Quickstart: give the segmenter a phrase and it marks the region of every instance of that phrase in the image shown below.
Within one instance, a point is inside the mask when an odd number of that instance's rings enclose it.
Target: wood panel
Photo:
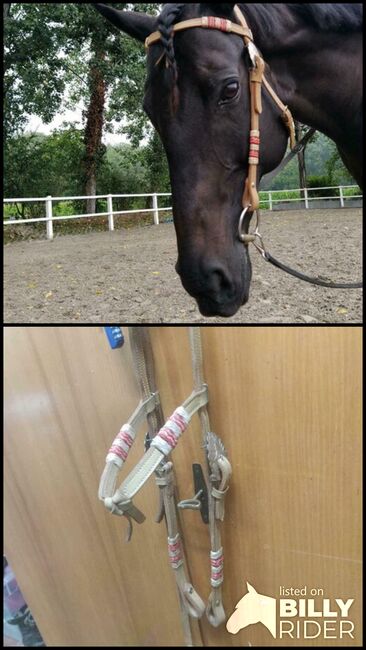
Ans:
[[[48,645],[180,645],[182,638],[174,581],[166,557],[165,526],[153,523],[157,496],[152,479],[135,500],[148,517],[143,526],[136,526],[131,543],[124,545],[125,522],[106,514],[96,495],[106,450],[122,422],[128,418],[138,398],[128,345],[117,351],[110,351],[101,327],[5,328],[6,377],[5,388],[5,551]],[[224,599],[228,615],[245,592],[247,580],[261,593],[278,598],[279,587],[323,587],[325,598],[355,598],[351,617],[356,626],[356,639],[307,640],[306,645],[361,645],[360,597],[361,507],[361,328],[333,327],[201,327],[204,351],[205,375],[209,385],[211,426],[223,439],[234,467],[224,527],[225,569]],[[183,327],[151,327],[159,388],[166,417],[190,394],[192,381],[187,332]],[[208,533],[197,512],[185,511],[181,517],[193,585],[206,600],[209,593]],[[203,618],[199,625],[204,645],[304,645],[303,640],[274,639],[262,624],[252,625],[231,636],[224,627],[214,631]],[[173,455],[181,499],[193,496],[191,462],[203,461],[198,419],[196,415]],[[141,443],[131,454],[131,467],[141,454]],[[197,624],[194,629],[196,645],[201,642]]]
[[[175,582],[167,559],[165,526],[153,523],[157,507],[157,493],[151,482],[136,499],[148,519],[144,526],[136,526],[130,544],[125,544],[126,522],[107,513],[96,495],[107,449],[121,426],[131,414],[140,399],[133,372],[128,341],[122,349],[111,351],[101,328],[30,327],[5,329],[5,552],[47,645],[62,646],[179,645],[183,644]],[[139,444],[131,452],[131,468],[143,453],[142,435]]]
[[[223,438],[233,465],[233,478],[228,496],[224,538],[225,560],[225,604],[229,614],[246,591],[247,580],[261,593],[278,597],[280,586],[323,588],[325,598],[355,598],[351,617],[356,625],[356,639],[306,640],[308,645],[360,645],[361,641],[361,362],[361,328],[287,327],[207,327],[201,329],[204,349],[205,375],[209,384],[211,427]],[[191,376],[186,333],[175,328],[153,329],[159,381],[169,412],[189,391]],[[186,548],[196,589],[208,596],[207,535],[195,513],[184,514]],[[214,631],[203,619],[202,626],[205,645],[304,645],[302,640],[274,639],[262,624],[252,625],[233,636],[223,628]],[[197,442],[201,433],[197,429],[186,433],[184,443],[175,453],[179,486],[184,485],[184,469],[201,455]],[[194,490],[191,482],[186,490],[187,496]]]

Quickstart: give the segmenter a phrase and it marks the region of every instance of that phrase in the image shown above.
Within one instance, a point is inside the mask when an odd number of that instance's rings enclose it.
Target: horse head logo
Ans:
[[[237,604],[235,610],[228,620],[226,626],[228,632],[235,634],[246,626],[260,622],[266,626],[274,638],[276,637],[276,599],[260,594],[247,582],[247,587],[248,591],[244,596]]]

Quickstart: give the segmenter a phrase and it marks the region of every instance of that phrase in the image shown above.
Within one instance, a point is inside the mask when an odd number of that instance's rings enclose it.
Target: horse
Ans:
[[[96,9],[115,26],[130,36],[143,42],[152,32],[159,30],[160,38],[149,46],[147,53],[147,74],[143,107],[162,140],[168,161],[172,192],[173,215],[178,247],[176,270],[184,287],[196,300],[201,313],[206,316],[233,316],[248,300],[252,272],[248,248],[237,237],[244,183],[248,174],[250,147],[250,111],[249,72],[252,64],[249,50],[240,35],[215,29],[187,29],[173,33],[175,23],[207,15],[236,22],[234,4],[210,4],[166,4],[158,17],[138,12],[120,11],[103,4],[95,4]],[[335,142],[343,162],[360,185],[362,180],[362,4],[238,4],[253,35],[253,41],[266,62],[265,73],[272,87],[296,120],[323,133]],[[277,167],[287,150],[288,132],[277,107],[266,88],[262,88],[260,123],[260,153],[257,168],[257,180]],[[244,219],[244,231],[248,232],[251,212]]]
[[[227,621],[226,628],[229,633],[236,634],[242,629],[248,626],[259,622],[266,626],[274,638],[276,638],[276,599],[262,594],[259,594],[254,587],[247,582],[247,593],[240,600],[237,604],[234,611]]]

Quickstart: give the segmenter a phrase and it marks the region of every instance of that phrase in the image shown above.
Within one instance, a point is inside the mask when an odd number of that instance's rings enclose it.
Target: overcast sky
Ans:
[[[80,106],[75,110],[66,110],[61,114],[57,115],[50,124],[44,124],[38,116],[32,115],[29,120],[25,130],[28,132],[35,132],[43,134],[49,134],[55,129],[61,127],[64,121],[72,122],[77,127],[82,127],[82,111]],[[105,133],[103,136],[103,143],[114,145],[127,141],[127,137],[120,134],[115,134]]]

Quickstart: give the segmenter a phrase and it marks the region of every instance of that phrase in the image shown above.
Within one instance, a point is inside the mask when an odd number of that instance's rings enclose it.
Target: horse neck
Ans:
[[[362,46],[362,34],[357,32],[348,33],[321,33],[297,23],[297,19],[286,10],[284,5],[271,5],[271,10],[278,11],[279,31],[269,37],[264,31],[259,5],[241,5],[253,32],[255,42],[269,67],[268,76],[282,101],[288,105],[295,119],[322,132],[336,142],[338,146],[345,149],[359,146],[360,140],[359,132],[362,112],[362,70],[360,65]]]

